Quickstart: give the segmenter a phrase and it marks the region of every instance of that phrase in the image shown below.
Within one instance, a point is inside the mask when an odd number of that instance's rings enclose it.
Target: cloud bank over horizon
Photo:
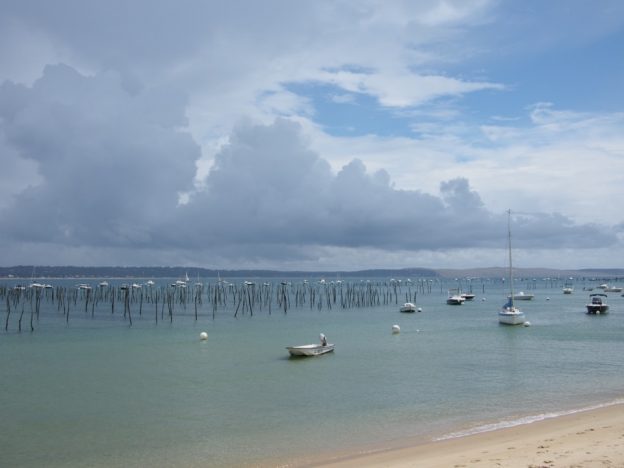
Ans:
[[[297,270],[426,267],[479,267],[505,264],[507,209],[512,209],[513,240],[520,266],[579,267],[619,267],[624,220],[616,204],[624,178],[624,115],[617,102],[594,109],[554,89],[530,94],[519,73],[513,80],[495,60],[500,51],[482,50],[483,40],[496,32],[507,5],[483,0],[473,3],[432,1],[352,4],[339,2],[294,7],[287,2],[270,2],[282,15],[279,19],[249,2],[236,2],[252,10],[243,15],[229,7],[188,2],[188,9],[173,9],[167,2],[144,5],[147,20],[143,30],[136,29],[140,8],[135,4],[123,19],[114,5],[70,12],[63,1],[54,12],[43,3],[41,12],[9,2],[0,25],[0,37],[35,53],[18,60],[15,52],[0,46],[0,173],[0,253],[3,264],[146,265],[183,265],[222,268],[268,268]],[[619,23],[596,12],[582,45],[565,43],[567,36],[549,38],[547,50],[505,51],[531,65],[569,47],[586,48],[624,37],[624,10],[607,1]],[[164,20],[172,29],[158,35]],[[610,26],[601,33],[594,22]],[[103,24],[93,25],[98,12]],[[115,24],[116,36],[106,28]]]

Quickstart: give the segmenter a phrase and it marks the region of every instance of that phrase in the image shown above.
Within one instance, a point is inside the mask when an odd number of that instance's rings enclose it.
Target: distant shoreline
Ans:
[[[402,279],[410,278],[449,279],[458,278],[462,279],[475,278],[500,278],[508,276],[506,267],[471,268],[459,269],[404,268],[400,269],[369,269],[350,271],[285,271],[261,269],[220,270],[195,267],[144,267],[105,267],[49,266],[17,265],[19,266],[0,267],[0,279],[17,279],[21,280],[44,279],[83,279],[96,278],[119,279],[146,278],[179,278],[187,275],[191,278],[292,278],[296,277],[311,278],[324,278],[328,280],[340,279],[345,277],[358,278],[384,277]],[[624,269],[599,268],[568,270],[545,268],[515,268],[515,278],[541,278],[564,279],[570,278],[592,280],[607,280],[624,279]]]

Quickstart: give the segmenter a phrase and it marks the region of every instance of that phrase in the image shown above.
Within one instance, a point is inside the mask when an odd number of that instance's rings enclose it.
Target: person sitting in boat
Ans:
[[[321,345],[323,346],[327,346],[327,341],[326,336],[322,333],[321,332],[320,337]]]

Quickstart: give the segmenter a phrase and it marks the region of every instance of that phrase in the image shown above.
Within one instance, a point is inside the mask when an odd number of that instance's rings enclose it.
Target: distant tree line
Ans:
[[[244,278],[262,277],[275,278],[297,277],[314,278],[324,278],[328,281],[345,277],[351,278],[356,277],[394,277],[398,279],[424,277],[439,277],[438,273],[432,269],[419,268],[397,269],[373,269],[354,271],[289,271],[267,270],[221,270],[193,267],[103,267],[59,266],[45,266],[20,265],[9,267],[0,267],[0,277],[33,278],[51,277],[56,278],[75,278],[79,277],[94,278],[183,278],[187,275],[191,279],[199,277]]]

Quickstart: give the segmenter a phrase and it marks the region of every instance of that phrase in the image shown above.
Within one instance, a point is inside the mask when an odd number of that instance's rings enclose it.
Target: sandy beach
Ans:
[[[363,455],[356,455],[313,463],[308,465],[339,468],[372,467],[531,467],[624,467],[624,405],[618,404],[602,408],[571,414],[513,427],[457,438],[438,441],[402,448],[377,451]]]

